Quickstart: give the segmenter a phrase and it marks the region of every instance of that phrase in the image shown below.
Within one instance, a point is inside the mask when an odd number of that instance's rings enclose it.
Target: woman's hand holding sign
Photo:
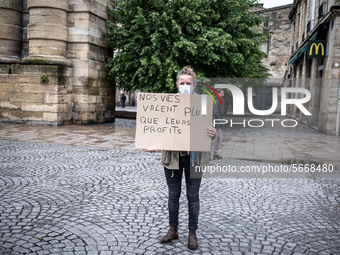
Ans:
[[[150,146],[147,148],[142,149],[142,151],[147,152],[157,152],[157,149],[155,147],[151,146]]]
[[[216,129],[214,127],[211,127],[207,128],[207,130],[208,134],[211,138],[215,136],[216,132]]]

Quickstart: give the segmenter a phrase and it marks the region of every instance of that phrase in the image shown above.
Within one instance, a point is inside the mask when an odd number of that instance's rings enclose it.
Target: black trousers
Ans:
[[[164,168],[167,184],[169,191],[168,200],[169,220],[169,224],[173,226],[178,226],[179,222],[178,220],[179,208],[179,200],[181,193],[181,189],[183,173],[185,174],[186,190],[188,202],[189,220],[188,228],[195,231],[198,227],[198,221],[200,205],[199,202],[199,191],[201,182],[201,178],[190,178],[190,155],[186,156],[180,156],[179,163],[179,170],[172,170]]]

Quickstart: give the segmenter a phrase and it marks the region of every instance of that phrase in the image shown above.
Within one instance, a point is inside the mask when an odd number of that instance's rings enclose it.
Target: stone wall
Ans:
[[[324,61],[324,66],[325,70],[323,71],[324,75],[323,84],[323,92],[321,96],[321,106],[319,120],[319,130],[327,134],[334,135],[336,134],[336,125],[338,120],[338,130],[340,125],[339,115],[340,113],[338,113],[340,105],[340,62],[340,16],[335,16],[332,21],[334,25],[329,27],[328,36],[327,35],[328,57]]]
[[[266,67],[269,68],[269,72],[273,78],[283,78],[288,70],[288,61],[290,54],[290,42],[289,38],[290,32],[290,22],[288,16],[292,5],[287,5],[285,6],[277,7],[264,10],[263,15],[269,19],[268,27],[264,27],[264,33],[269,33],[268,52],[267,57],[263,59],[263,62]]]
[[[0,14],[6,14],[0,16],[4,33],[0,37],[0,65],[1,69],[0,78],[0,101],[1,121],[22,122],[54,125],[67,124],[84,124],[114,121],[115,95],[115,86],[107,80],[108,70],[105,66],[107,60],[112,54],[107,48],[102,35],[106,30],[107,6],[113,7],[110,0],[18,0],[12,1],[0,0]],[[45,74],[48,78],[48,82],[40,83],[40,77]]]
[[[71,60],[73,64],[73,80],[74,92],[73,101],[76,106],[74,109],[74,123],[96,123],[106,121],[113,121],[115,104],[115,88],[113,84],[107,80],[107,76],[108,70],[105,66],[107,59],[111,54],[106,47],[106,43],[102,36],[106,29],[106,21],[107,17],[106,8],[109,3],[109,0],[69,0],[68,27],[68,42],[67,59]]]
[[[2,62],[13,63],[18,62],[21,56],[22,38],[22,20],[23,0],[1,0],[0,5],[0,55],[2,58]]]
[[[55,65],[33,65],[11,64],[13,65],[0,64],[0,117],[3,122],[11,122],[49,125],[68,124],[72,124],[72,95],[73,91],[72,86],[72,68]],[[42,78],[46,77],[48,81],[43,81]]]

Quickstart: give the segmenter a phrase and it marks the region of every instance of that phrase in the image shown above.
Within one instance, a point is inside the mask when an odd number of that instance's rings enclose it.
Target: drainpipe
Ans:
[[[337,110],[336,125],[336,136],[339,136],[339,127],[340,111],[340,84],[339,82],[338,91],[338,96],[337,107],[338,105]]]
[[[311,16],[311,26],[310,31],[312,31],[314,27],[314,17],[315,5],[315,1],[317,0],[312,0],[312,4],[310,16]]]

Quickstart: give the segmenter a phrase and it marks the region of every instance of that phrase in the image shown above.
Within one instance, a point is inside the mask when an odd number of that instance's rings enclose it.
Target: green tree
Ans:
[[[176,74],[184,65],[191,65],[199,77],[262,78],[268,76],[266,68],[262,65],[261,60],[264,56],[260,49],[261,43],[266,40],[266,36],[259,32],[259,27],[264,19],[248,10],[255,5],[256,0],[111,0],[115,5],[115,10],[107,9],[112,20],[108,22],[108,31],[105,35],[108,41],[108,45],[114,50],[114,57],[108,60],[109,78],[117,83],[119,87],[131,91],[138,89],[147,92],[176,92]]]

